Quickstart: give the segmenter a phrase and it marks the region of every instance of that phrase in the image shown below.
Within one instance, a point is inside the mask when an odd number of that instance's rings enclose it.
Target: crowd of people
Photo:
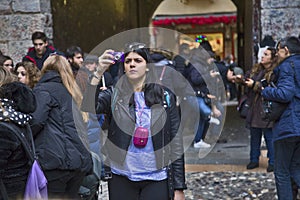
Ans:
[[[115,49],[107,49],[100,56],[85,54],[79,46],[71,46],[64,52],[60,52],[50,45],[45,33],[38,31],[32,34],[32,46],[21,61],[15,65],[12,58],[1,53],[0,58],[0,135],[0,199],[6,199],[5,192],[10,200],[23,197],[29,170],[28,160],[21,144],[1,123],[5,123],[21,130],[26,137],[29,126],[32,132],[39,162],[46,176],[49,199],[77,199],[84,198],[79,193],[81,186],[90,187],[86,177],[94,173],[94,155],[100,160],[101,178],[108,182],[109,199],[164,199],[185,200],[184,191],[187,187],[185,181],[183,134],[186,126],[192,126],[194,138],[191,147],[199,150],[211,148],[211,144],[205,141],[210,124],[219,126],[224,116],[224,101],[239,99],[238,86],[244,86],[250,108],[244,123],[250,131],[250,161],[246,168],[250,170],[259,167],[259,160],[262,135],[265,139],[269,157],[267,172],[274,172],[277,190],[279,199],[293,199],[292,186],[300,187],[300,156],[299,105],[300,101],[299,92],[300,42],[298,37],[288,37],[275,45],[266,47],[259,62],[244,74],[232,59],[221,61],[213,51],[208,41],[204,40],[197,48],[192,49],[185,43],[180,45],[179,54],[174,56],[169,52],[156,51],[139,42],[126,43],[121,56],[114,56]],[[264,99],[288,103],[288,106],[278,121],[265,121],[262,116]],[[188,119],[193,113],[197,123],[193,124]],[[118,69],[118,73],[109,73],[113,69]],[[107,136],[104,141],[103,129]],[[93,188],[98,188],[100,184],[95,184]],[[97,199],[96,194],[89,199]]]

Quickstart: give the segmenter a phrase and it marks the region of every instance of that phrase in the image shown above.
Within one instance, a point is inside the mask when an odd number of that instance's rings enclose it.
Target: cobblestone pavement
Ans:
[[[275,187],[274,177],[273,173],[249,172],[203,172],[199,173],[187,173],[186,177],[187,179],[188,189],[185,194],[187,200],[197,200],[201,199],[206,200],[238,200],[247,199],[252,200],[256,199],[271,200],[277,199]]]
[[[262,200],[272,200],[277,199],[275,187],[274,177],[273,173],[255,172],[187,172],[186,177],[188,188],[185,192],[186,200]],[[107,183],[104,183],[102,187],[103,191],[103,195],[100,195],[99,199],[104,200],[108,200],[107,187]]]

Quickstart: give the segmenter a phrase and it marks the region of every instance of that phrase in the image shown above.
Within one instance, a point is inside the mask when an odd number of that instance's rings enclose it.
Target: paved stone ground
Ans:
[[[185,192],[186,200],[261,200],[259,199],[268,200],[272,200],[277,199],[276,193],[273,173],[255,172],[187,172],[186,176],[188,188]],[[105,182],[102,187],[103,191],[103,195],[100,195],[99,199],[104,200],[108,200],[107,188],[107,184]]]
[[[273,173],[249,172],[203,172],[199,173],[195,172],[193,173],[187,173],[186,175],[188,187],[189,189],[185,192],[186,196],[186,200],[198,200],[202,199],[209,200],[244,200],[256,199],[273,200],[277,198],[275,187],[274,177]]]
[[[220,137],[216,138],[214,134],[210,134],[206,140],[213,145],[210,149],[200,151],[190,146],[188,146],[185,153],[186,169],[186,179],[188,188],[185,192],[186,200],[272,200],[277,199],[275,185],[274,177],[273,173],[266,173],[267,161],[266,154],[266,150],[262,150],[262,155],[260,159],[260,167],[253,170],[246,170],[246,166],[249,161],[249,130],[245,129],[244,120],[239,117],[236,111],[236,107],[233,105],[231,106],[227,106],[227,112]],[[103,194],[99,196],[99,199],[104,200],[108,200],[107,187],[107,183],[102,184]],[[190,141],[191,138],[185,138],[185,141]]]

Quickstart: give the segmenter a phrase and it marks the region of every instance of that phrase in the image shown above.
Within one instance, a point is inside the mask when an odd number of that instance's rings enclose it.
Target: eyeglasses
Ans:
[[[127,44],[126,46],[126,50],[129,51],[133,51],[139,49],[145,48],[146,46],[146,44],[142,43],[135,42],[133,43]]]
[[[4,67],[13,67],[13,64],[3,64]]]

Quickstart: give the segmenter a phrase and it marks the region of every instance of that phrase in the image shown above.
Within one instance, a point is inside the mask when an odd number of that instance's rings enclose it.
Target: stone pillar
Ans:
[[[300,32],[300,22],[299,18],[300,14],[300,1],[286,0],[262,0],[261,3],[261,39],[266,35],[271,35],[276,41],[289,35],[298,36]]]
[[[9,56],[13,58],[14,63],[20,62],[22,58],[27,52],[28,48],[32,46],[31,36],[33,32],[38,30],[46,33],[51,41],[53,37],[53,34],[51,8],[50,0],[0,0],[0,49],[4,54]]]

